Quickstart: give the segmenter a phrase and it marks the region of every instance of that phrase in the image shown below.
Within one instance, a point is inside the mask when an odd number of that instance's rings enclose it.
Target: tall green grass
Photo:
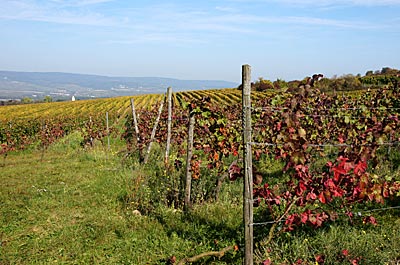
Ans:
[[[218,249],[240,240],[241,209],[235,204],[224,202],[196,207],[189,216],[159,201],[158,188],[154,186],[159,178],[161,169],[157,161],[153,165],[143,166],[133,162],[129,165],[121,163],[118,147],[110,150],[99,145],[92,149],[85,150],[79,147],[80,135],[72,135],[49,148],[44,155],[44,160],[40,162],[40,151],[32,150],[9,154],[1,170],[0,187],[0,264],[48,264],[52,263],[77,264],[167,264],[170,257],[175,256],[180,259],[213,249]],[[241,263],[239,256],[227,255],[221,264]],[[147,204],[140,206],[136,202]]]

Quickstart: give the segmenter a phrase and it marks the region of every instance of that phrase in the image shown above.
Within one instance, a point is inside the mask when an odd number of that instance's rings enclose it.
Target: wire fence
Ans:
[[[251,135],[253,128],[265,128],[271,125],[257,121],[252,126],[252,115],[257,114],[265,117],[272,114],[275,118],[280,113],[285,113],[292,112],[292,116],[298,119],[321,119],[338,120],[339,123],[344,122],[345,124],[354,123],[361,121],[389,121],[393,123],[399,119],[400,107],[387,107],[347,106],[334,108],[318,109],[311,107],[300,107],[297,113],[293,112],[291,108],[286,106],[278,107],[280,106],[255,107],[251,105],[251,85],[249,79],[251,70],[249,65],[244,65],[242,69],[242,101],[244,152],[244,182],[243,207],[245,238],[245,254],[244,265],[253,264],[253,226],[262,226],[286,222],[290,208],[285,209],[285,213],[275,220],[255,222],[253,219],[253,205],[262,201],[269,203],[276,199],[262,198],[253,199],[253,194],[252,190],[253,184],[253,154],[251,148],[252,146],[261,147],[283,147],[289,143],[284,141],[284,138],[267,142],[261,142],[253,141]],[[325,148],[372,147],[374,148],[382,146],[391,147],[400,145],[400,137],[396,132],[395,135],[389,134],[378,141],[374,140],[363,141],[352,139],[347,139],[342,143],[343,139],[333,142],[324,143],[322,139],[315,139],[309,143],[304,139],[307,142],[296,148]],[[352,215],[356,217],[363,217],[368,214],[373,212],[395,210],[400,209],[400,206],[392,206],[351,212],[337,213],[337,215]],[[335,114],[337,111],[342,111],[346,113]]]
[[[376,146],[374,147],[384,146],[400,146],[400,141],[392,141],[388,142],[361,143],[353,143],[349,144],[345,143],[336,143],[310,144],[306,144],[302,147],[310,147],[314,148],[321,147],[367,147]],[[267,147],[277,147],[286,145],[287,143],[250,142],[246,143],[252,146]],[[400,209],[400,206],[390,207],[378,208],[364,211],[360,211],[354,212],[354,216],[361,216],[365,213],[377,211],[382,211],[394,209]],[[268,224],[278,223],[286,221],[286,219],[281,219],[279,220],[275,220],[263,222],[251,223],[248,225],[253,226],[270,225]],[[289,108],[262,107],[264,108],[249,108],[249,110],[254,110],[263,111],[271,109],[281,110],[284,109],[288,111],[291,109]],[[323,117],[338,118],[342,118],[345,116],[337,115],[305,115],[301,117]],[[393,116],[382,117],[389,119],[398,118],[398,116],[392,115]],[[253,203],[261,201],[260,199],[254,199],[249,201]],[[358,110],[362,108],[347,108],[344,110]],[[369,110],[374,110],[378,109],[381,110],[384,108],[369,108]],[[257,124],[256,127],[265,127],[266,125]],[[261,199],[264,201],[274,201],[274,199]],[[393,110],[393,109],[400,110],[400,108],[386,108]],[[338,110],[342,110],[345,108],[335,108]],[[360,118],[365,118],[363,117],[355,116],[353,117]],[[314,110],[311,108],[306,108],[309,110]]]
[[[352,111],[357,110],[364,110],[362,111],[369,110],[379,110],[383,111],[394,110],[400,110],[400,108],[394,107],[362,107],[353,108],[355,107],[351,107],[347,108],[328,108],[324,110],[327,111],[331,111],[350,110]],[[257,111],[276,110],[291,110],[291,108],[287,107],[276,107],[272,106],[270,107],[266,106],[268,107],[251,107],[251,109]],[[315,108],[306,107],[304,110],[315,110]]]
[[[352,147],[359,146],[357,147],[366,146],[393,146],[400,145],[400,143],[399,141],[396,141],[392,142],[375,143],[371,144],[307,144],[304,146],[309,147]],[[270,146],[274,147],[281,146],[285,145],[285,143],[264,143],[252,142],[247,143],[254,146]]]

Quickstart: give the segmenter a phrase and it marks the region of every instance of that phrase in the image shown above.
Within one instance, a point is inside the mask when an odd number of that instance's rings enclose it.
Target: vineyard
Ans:
[[[0,143],[2,147],[0,154],[4,154],[10,151],[19,150],[38,142],[45,146],[75,130],[79,130],[86,135],[85,139],[100,139],[105,136],[105,123],[105,116],[107,112],[110,120],[114,129],[119,128],[125,124],[126,117],[129,113],[131,108],[130,101],[130,97],[115,98],[66,102],[46,103],[38,104],[9,106],[0,108]],[[175,108],[181,108],[190,102],[201,99],[205,97],[210,98],[214,104],[227,105],[240,102],[240,91],[233,89],[221,89],[217,90],[209,90],[173,93],[173,99],[172,103]],[[141,110],[148,115],[152,115],[152,109],[156,109],[155,105],[160,103],[162,99],[162,95],[156,94],[133,96],[136,108]],[[255,99],[262,97],[266,94],[260,92],[255,94]],[[144,122],[150,122],[147,118]]]
[[[73,116],[78,117],[82,116],[87,117],[91,115],[103,114],[107,111],[117,116],[126,114],[130,107],[129,96],[101,99],[85,100],[65,102],[42,103],[26,105],[18,105],[8,106],[0,109],[0,120],[3,121],[19,119],[25,119],[52,118],[62,116]],[[205,90],[173,93],[173,102],[174,106],[180,106],[195,99],[200,99],[208,96],[217,104],[223,105],[240,102],[241,98],[241,91],[234,89],[216,89],[214,90]],[[161,100],[162,95],[158,94],[147,94],[143,95],[133,96],[137,108],[142,108],[147,109],[151,108]],[[255,99],[263,97],[266,93],[257,92],[253,95]]]
[[[78,133],[80,144],[88,152],[97,146],[106,146],[106,139],[111,137],[121,167],[133,169],[158,165],[153,175],[134,177],[127,193],[121,198],[125,210],[136,210],[144,215],[156,218],[160,207],[183,210],[183,217],[190,219],[197,207],[204,205],[217,205],[221,201],[227,200],[237,208],[255,207],[249,223],[244,226],[254,228],[251,240],[255,242],[250,264],[254,261],[264,264],[376,264],[378,257],[362,254],[362,250],[349,251],[348,247],[338,246],[333,252],[315,247],[304,257],[283,253],[279,250],[285,242],[298,233],[311,235],[318,229],[325,231],[337,224],[343,224],[373,231],[380,223],[379,215],[388,215],[390,220],[398,218],[400,205],[400,93],[389,88],[354,94],[326,94],[313,87],[302,85],[295,92],[251,92],[248,106],[242,102],[243,91],[236,89],[223,89],[172,93],[168,108],[162,106],[167,100],[166,95],[146,95],[105,99],[0,107],[0,153],[4,158],[2,166],[7,167],[7,157],[20,151],[39,147],[43,159],[45,152],[62,139]],[[209,262],[219,261],[223,264],[241,264],[247,243],[242,234],[238,237],[232,236],[229,240],[218,238],[224,245],[213,246],[221,251],[208,251],[210,247],[187,256],[176,257],[174,253],[169,253],[161,264],[194,262],[207,257]],[[250,180],[251,193],[242,200],[237,187]],[[396,264],[400,258],[393,250],[382,264]],[[251,131],[251,138],[248,142],[242,134]],[[164,154],[167,143],[171,143],[171,151]],[[154,141],[156,152],[149,148]],[[400,251],[398,243],[393,248]],[[248,112],[248,120],[243,116]]]

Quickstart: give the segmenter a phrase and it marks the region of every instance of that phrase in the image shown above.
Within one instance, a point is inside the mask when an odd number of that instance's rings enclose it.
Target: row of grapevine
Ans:
[[[264,205],[266,212],[262,223],[273,224],[271,236],[279,223],[283,222],[282,231],[290,231],[304,225],[320,227],[325,223],[335,221],[338,216],[343,215],[351,218],[355,210],[367,207],[379,207],[379,204],[389,202],[400,195],[400,180],[398,174],[380,171],[380,164],[385,163],[387,147],[397,148],[400,142],[400,104],[399,95],[390,90],[366,91],[359,97],[352,95],[327,95],[316,90],[304,89],[294,93],[282,93],[263,97],[259,100],[254,100],[252,106],[253,140],[254,170],[254,205]],[[190,162],[192,179],[201,179],[202,165],[217,173],[219,184],[228,168],[230,180],[234,180],[243,176],[244,171],[239,158],[243,150],[242,137],[241,107],[239,103],[226,106],[215,104],[212,97],[203,96],[200,100],[198,96],[185,99],[190,102],[186,110],[176,107],[175,112],[176,123],[173,127],[177,132],[175,140],[178,146],[185,141],[189,113],[194,113],[196,120],[194,146],[198,153]],[[288,181],[280,182],[276,179],[265,179],[265,168],[258,171],[257,166],[266,156],[274,159],[283,164],[282,173]],[[159,136],[160,143],[164,141],[166,126],[161,121]],[[155,117],[154,111],[143,120],[150,120],[149,124],[142,127],[143,131],[151,127],[151,117]],[[375,219],[370,215],[362,217],[364,222],[374,223]],[[397,165],[390,165],[394,170]],[[148,131],[141,136],[149,135]]]
[[[5,154],[10,151],[23,149],[32,144],[39,141],[45,145],[54,141],[53,137],[49,136],[50,131],[55,133],[57,139],[65,135],[74,130],[80,130],[83,134],[85,143],[88,143],[94,139],[100,139],[105,134],[104,130],[105,124],[99,124],[104,121],[105,112],[109,113],[110,124],[117,129],[119,125],[124,123],[125,118],[130,109],[130,97],[120,97],[118,98],[76,101],[74,102],[59,102],[40,104],[21,105],[9,106],[0,108],[0,135],[1,153]],[[160,102],[162,95],[156,94],[135,96],[135,103],[138,109],[143,109],[143,117],[146,117],[145,112],[150,110],[155,105]],[[53,128],[57,124],[61,124],[64,129],[56,130]],[[40,140],[42,134],[48,136],[49,140],[44,139]],[[146,121],[151,121],[151,117],[147,117]]]
[[[97,115],[86,116],[65,115],[57,117],[28,119],[17,119],[0,122],[0,155],[4,155],[4,159],[10,151],[23,150],[33,145],[41,148],[43,152],[42,157],[45,150],[52,144],[63,137],[75,131],[79,131],[83,138],[81,146],[92,145],[95,140],[101,140],[107,135],[113,132],[114,128],[107,130],[105,115],[103,114],[95,114]],[[111,122],[116,118],[111,117]]]
[[[8,106],[0,108],[0,121],[20,119],[52,118],[66,115],[85,116],[95,115],[94,114],[107,112],[116,113],[120,115],[126,114],[129,109],[129,100],[131,97],[125,96],[122,97],[103,99],[83,100],[71,102],[59,102]],[[200,100],[204,97],[209,97],[216,104],[227,105],[240,102],[240,97],[241,91],[237,89],[214,89],[212,90],[190,91],[179,92],[173,93],[173,101],[176,106],[182,106],[194,100]],[[144,95],[133,96],[137,108],[150,108],[155,104],[161,100],[161,94],[148,94]],[[252,96],[254,101],[269,95],[263,92],[254,92]]]
[[[346,216],[357,223],[354,212],[361,212],[371,206],[377,211],[384,203],[386,208],[400,196],[400,178],[396,169],[395,160],[390,162],[385,149],[389,146],[398,146],[400,142],[400,117],[399,94],[395,91],[382,90],[373,92],[366,90],[361,97],[354,99],[335,95],[329,96],[306,87],[293,94],[263,100],[250,105],[250,83],[243,84],[247,97],[243,99],[243,106],[246,141],[243,143],[246,148],[243,169],[237,167],[233,172],[232,178],[245,176],[244,217],[246,250],[245,264],[253,264],[253,227],[259,225],[269,225],[269,231],[262,244],[267,247],[278,233],[288,232],[303,226],[322,227],[325,223],[334,222],[341,216]],[[266,174],[260,173],[257,162],[264,157],[272,158],[282,165],[282,177],[265,179]],[[264,206],[265,212],[261,220],[253,221],[253,206]],[[376,224],[376,219],[370,214],[364,215],[360,214],[364,223]],[[271,265],[270,253],[259,251],[258,256]],[[388,162],[389,170],[381,171],[382,164]],[[244,73],[248,72],[248,66],[243,66]],[[324,262],[321,254],[318,262]],[[253,137],[249,134],[253,127]]]
[[[381,157],[377,155],[385,144],[395,144],[400,140],[398,124],[399,106],[399,101],[397,96],[388,91],[367,92],[360,98],[354,98],[350,96],[327,95],[314,91],[304,91],[297,94],[282,93],[267,97],[253,102],[254,114],[254,140],[269,143],[265,145],[256,145],[253,150],[256,160],[266,155],[275,157],[285,163],[284,172],[296,171],[296,166],[310,163],[324,154],[326,158],[334,155],[325,150],[327,146],[333,146],[336,151],[346,154],[348,159],[368,159],[368,163],[371,167],[377,163]],[[226,171],[227,166],[231,169],[231,179],[237,179],[241,174],[242,170],[236,166],[231,166],[232,157],[238,157],[242,151],[241,120],[241,110],[240,103],[223,106],[214,103],[212,97],[204,97],[199,100],[192,99],[186,110],[175,105],[174,113],[173,142],[182,147],[179,152],[183,155],[186,151],[181,144],[186,141],[186,134],[189,112],[196,114],[196,122],[194,146],[202,155],[195,157],[192,163],[192,178],[200,179],[201,166],[205,166],[215,172],[222,177]],[[146,145],[156,114],[156,108],[139,113],[142,144]],[[166,130],[166,113],[163,112],[156,139],[161,143],[165,142]],[[263,194],[265,181],[255,190],[256,194]],[[135,148],[135,143],[130,141],[130,148]],[[376,197],[374,201],[381,201],[381,197]]]
[[[182,102],[193,102],[188,106],[197,112],[198,126],[196,130],[196,148],[204,150],[209,157],[209,167],[217,167],[222,164],[222,159],[232,154],[236,156],[240,149],[240,121],[239,102],[236,108],[232,100],[238,99],[233,97],[227,106],[215,104],[215,100],[228,101],[222,94],[229,95],[229,90],[221,90],[220,96],[213,96],[217,93],[207,92],[193,93],[197,99],[184,98],[190,92],[174,93],[174,128],[179,128],[174,131],[176,142],[183,143],[185,135],[184,129],[188,120],[188,109],[182,108]],[[315,98],[320,101],[307,102],[308,106],[312,106],[323,103],[326,109],[316,110],[312,117],[310,113],[304,113],[305,117],[303,120],[310,124],[318,122],[333,123],[321,115],[338,116],[342,117],[337,124],[345,129],[336,129],[337,133],[341,135],[341,141],[349,141],[343,136],[351,136],[361,132],[355,131],[345,131],[355,124],[362,122],[364,128],[368,128],[369,118],[380,119],[383,113],[391,115],[387,110],[390,106],[394,110],[399,104],[397,98],[387,91],[375,93],[364,93],[363,97],[355,100],[351,97],[318,95],[316,94],[300,95],[304,98]],[[277,139],[278,135],[269,135],[276,132],[279,126],[274,123],[283,118],[278,118],[277,113],[289,107],[283,107],[279,105],[290,100],[295,106],[294,94],[263,95],[262,100],[257,100],[261,95],[256,94],[253,100],[261,108],[273,107],[277,108],[256,114],[258,119],[255,128],[255,137]],[[117,110],[111,113],[112,120],[124,119],[129,111],[129,100],[125,96],[124,100],[118,99],[115,104],[111,99],[98,101],[98,105],[107,106],[92,108],[79,104],[80,116],[70,115],[78,120],[83,120],[98,113],[103,116],[107,109]],[[142,138],[149,136],[155,116],[155,108],[151,109],[142,108],[139,103],[144,102],[148,107],[150,103],[154,105],[160,97],[153,95],[152,97],[147,96],[138,97],[137,104],[138,112],[143,125],[141,127]],[[320,141],[312,144],[320,144],[325,139],[333,139],[340,136],[331,135],[335,130],[323,123],[315,130],[319,134],[310,133],[307,129],[307,135]],[[14,119],[3,119],[1,126],[2,133],[1,144],[7,142],[5,135],[11,134],[7,127],[9,122],[20,123]],[[345,109],[357,108],[370,109],[372,103],[375,108],[380,105],[381,109],[368,113],[360,111],[353,113],[357,118],[350,117]],[[163,137],[166,135],[166,114],[163,113],[158,134],[160,141],[164,141]],[[73,120],[67,115],[60,116],[56,106],[54,107],[52,116],[62,117],[66,120]],[[25,135],[18,131],[13,131],[12,134],[17,134],[16,138],[21,139],[30,138],[29,134]],[[305,157],[300,153],[296,153],[291,159],[303,161]],[[267,151],[257,147],[255,152],[260,154]],[[268,119],[275,122],[267,121],[260,124],[261,119]],[[21,127],[30,126],[27,121],[24,125],[22,121]],[[385,98],[380,99],[372,98],[380,95]],[[357,116],[365,116],[361,122]],[[86,101],[92,105],[97,101]],[[233,94],[237,96],[239,91],[235,90]],[[72,106],[75,102],[70,102],[66,105]],[[395,139],[396,135],[392,134],[390,139]],[[389,139],[376,139],[372,140],[384,141]],[[26,106],[11,106],[15,107],[28,107]],[[209,135],[215,138],[210,140]],[[285,117],[285,121],[291,117]],[[47,104],[56,105],[60,103]],[[287,139],[282,137],[281,141]],[[87,112],[89,109],[92,115]],[[34,123],[33,118],[30,123]]]

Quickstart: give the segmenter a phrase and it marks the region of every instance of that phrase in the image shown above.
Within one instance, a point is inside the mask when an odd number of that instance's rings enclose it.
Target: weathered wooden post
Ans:
[[[106,112],[106,127],[107,137],[107,141],[108,145],[107,146],[109,152],[110,149],[110,138],[109,123],[109,114],[110,113]]]
[[[164,159],[165,165],[168,165],[169,161],[170,144],[171,140],[171,133],[172,115],[172,88],[168,86],[167,91],[168,109],[167,131],[167,139],[165,157],[165,161]]]
[[[387,155],[388,157],[391,153],[391,147],[393,139],[393,132],[391,132],[389,138],[389,143],[387,151]]]
[[[141,162],[142,160],[142,152],[140,146],[140,142],[141,142],[140,138],[138,125],[136,111],[135,112],[134,99],[132,98],[130,99],[132,114],[133,118],[134,126],[137,142],[139,153],[139,158]]]
[[[188,137],[187,142],[187,149],[186,170],[185,187],[184,208],[184,212],[188,212],[191,207],[191,183],[192,177],[191,166],[191,162],[193,151],[194,126],[195,124],[195,116],[191,109],[189,115]]]
[[[165,95],[163,95],[160,106],[158,111],[158,115],[153,128],[149,144],[147,149],[146,152],[144,159],[144,163],[147,164],[151,149],[152,144],[154,140],[156,132],[158,125],[162,112],[164,104],[165,99]]]
[[[242,65],[242,104],[243,134],[244,156],[244,181],[243,204],[243,211],[245,238],[245,250],[244,265],[253,265],[253,182],[252,167],[251,128],[251,69],[250,65]]]

